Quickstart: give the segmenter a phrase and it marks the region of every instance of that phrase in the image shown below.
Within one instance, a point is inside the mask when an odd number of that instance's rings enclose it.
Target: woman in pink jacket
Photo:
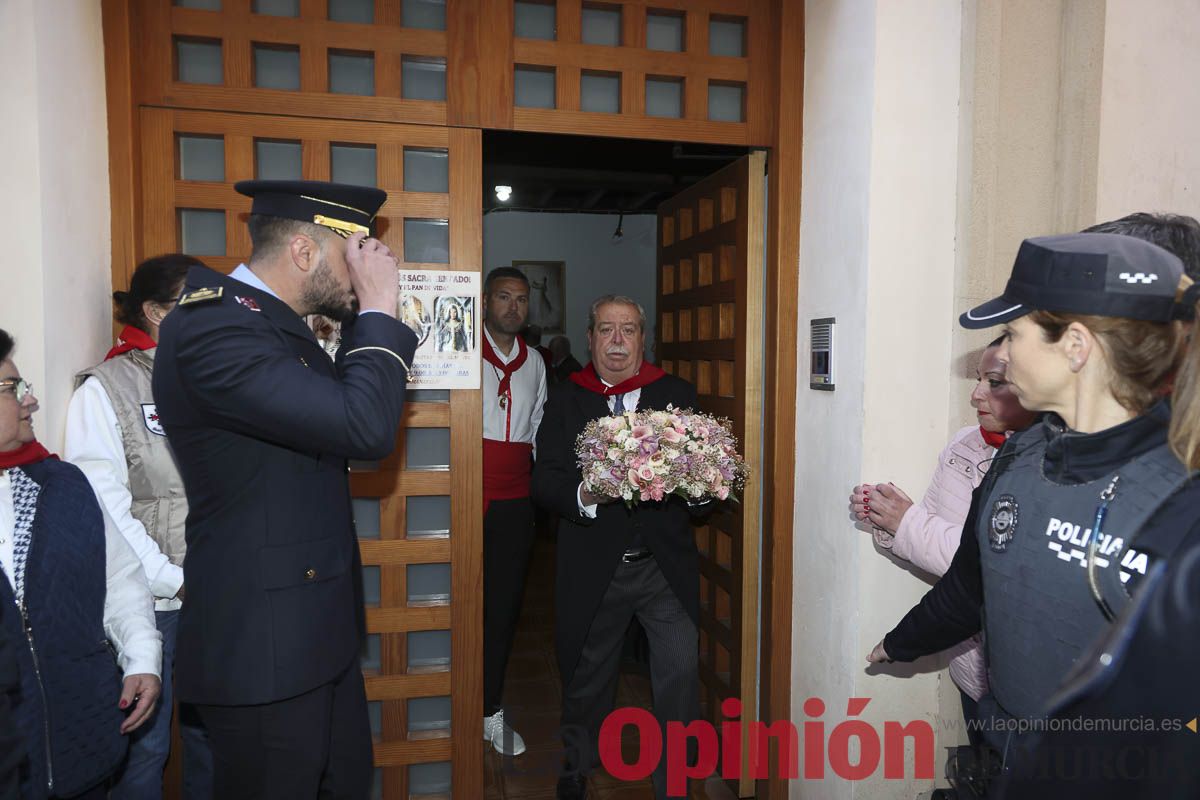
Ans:
[[[1004,366],[996,357],[1003,339],[994,340],[984,351],[977,371],[978,381],[970,397],[980,424],[961,428],[942,452],[928,488],[920,503],[914,503],[902,490],[890,483],[856,485],[849,500],[856,519],[873,524],[876,544],[927,572],[939,577],[947,570],[958,547],[974,489],[980,484],[991,458],[1009,431],[1022,430],[1033,422],[1036,415],[1023,409],[1009,389]],[[962,693],[964,717],[974,719],[976,702],[988,689],[986,669],[978,635],[951,649],[950,676]],[[972,743],[976,741],[975,731],[968,730]]]

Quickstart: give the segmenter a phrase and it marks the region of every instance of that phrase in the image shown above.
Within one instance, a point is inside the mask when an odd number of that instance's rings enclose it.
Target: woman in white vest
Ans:
[[[1003,324],[1006,338],[1000,354],[1014,391],[1026,409],[1048,412],[1041,422],[1007,440],[974,497],[960,546],[947,573],[868,656],[869,661],[908,660],[943,649],[983,629],[990,693],[979,702],[985,737],[995,743],[1010,767],[1026,757],[1028,740],[1019,735],[1045,717],[1056,690],[1092,645],[1139,593],[1155,564],[1170,564],[1184,546],[1200,541],[1200,481],[1194,480],[1194,449],[1180,446],[1199,434],[1172,424],[1170,395],[1173,381],[1189,350],[1200,348],[1185,322],[1194,318],[1198,289],[1184,274],[1180,260],[1161,248],[1128,236],[1094,233],[1032,238],[1022,243],[1004,294],[964,314],[959,321],[971,329]]]
[[[187,506],[183,485],[157,414],[150,384],[160,322],[173,308],[189,268],[203,263],[187,255],[171,254],[151,258],[136,267],[128,291],[113,292],[117,320],[126,326],[103,362],[77,375],[75,392],[69,404],[64,456],[84,472],[100,500],[139,558],[155,599],[156,622],[163,638],[162,697],[154,717],[133,736],[128,759],[111,793],[113,799],[150,800],[161,798],[163,770],[169,753],[172,709],[172,671],[179,611],[184,595],[182,564],[185,552],[184,529]],[[195,715],[186,706],[181,712],[186,800],[211,797],[211,758],[204,733]]]

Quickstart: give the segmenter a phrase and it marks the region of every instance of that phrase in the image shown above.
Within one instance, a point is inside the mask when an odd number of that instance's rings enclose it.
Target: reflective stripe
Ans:
[[[350,356],[363,351],[379,351],[387,353],[391,355],[399,361],[403,366],[407,376],[410,371],[409,365],[395,352],[383,347],[375,346],[364,346],[353,349],[345,354],[347,358]]]
[[[973,310],[966,313],[967,318],[976,321],[981,321],[990,319],[1010,313],[1020,308],[1022,308],[1023,304],[1018,304],[990,315],[982,316],[975,316]]]

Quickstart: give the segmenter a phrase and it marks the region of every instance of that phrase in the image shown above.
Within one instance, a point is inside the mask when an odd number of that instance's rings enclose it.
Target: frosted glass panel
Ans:
[[[619,8],[592,8],[584,7],[582,11],[582,41],[586,44],[617,46],[621,45],[621,13]]]
[[[220,41],[176,40],[176,56],[178,80],[184,83],[207,84],[219,85],[223,83],[222,48]]]
[[[647,49],[675,52],[682,52],[684,45],[684,17],[680,15],[673,15],[649,13],[647,17]]]
[[[709,39],[710,40],[710,55],[740,57],[745,56],[745,21],[741,19],[731,19],[711,18],[710,23]]]
[[[402,61],[402,98],[409,99],[444,101],[446,97],[446,67],[444,59],[405,57]]]
[[[354,54],[329,52],[329,90],[333,93],[373,96],[375,92],[374,79],[374,58],[372,54]]]
[[[381,667],[381,634],[367,634],[360,655],[361,666],[365,670],[379,670]]]
[[[516,66],[515,71],[515,105],[519,107],[545,108],[550,109],[555,108],[555,73],[553,69],[548,69]]]
[[[448,222],[439,220],[426,220],[404,219],[404,261],[412,263],[449,263],[449,241]],[[413,441],[410,432],[409,441]]]
[[[252,9],[254,13],[264,15],[286,17],[299,17],[299,0],[254,0],[252,4]]]
[[[376,151],[374,146],[343,145],[332,144],[331,149],[331,178],[332,182],[375,187],[377,183]]]
[[[256,45],[254,49],[254,86],[261,88],[284,90],[300,90],[300,57],[299,50],[294,48],[285,49]]]
[[[554,3],[528,2],[519,1],[515,3],[514,30],[515,36],[521,38],[552,40],[556,39],[556,11]]]
[[[300,142],[295,142],[264,140],[255,140],[256,178],[266,180],[300,180],[302,176],[302,154]]]
[[[434,536],[449,536],[451,524],[451,502],[449,496],[409,496],[406,501],[406,537],[411,538],[418,538]]]
[[[376,498],[352,498],[352,513],[356,531],[359,539],[379,539],[381,526],[380,515],[380,500]]]
[[[374,0],[328,0],[329,20],[340,22],[370,24],[374,22]]]
[[[224,182],[224,141],[222,137],[178,136],[180,175],[181,180]]]
[[[177,7],[206,10],[220,11],[221,7],[221,0],[174,0],[173,5]]]
[[[450,399],[449,394],[449,390],[408,389],[406,392],[406,402],[426,402],[449,403]]]
[[[581,77],[581,109],[584,111],[610,113],[620,113],[620,78],[616,75],[584,73]]]
[[[402,27],[437,30],[446,30],[446,0],[403,0],[402,13]]]
[[[432,795],[447,795],[451,794],[452,771],[450,762],[440,762],[436,763],[414,764],[408,768],[410,798],[416,798]]]
[[[448,428],[408,428],[406,434],[407,469],[449,469],[450,461],[450,432]]]
[[[448,193],[448,152],[444,150],[405,148],[403,169],[404,173],[404,191]]]
[[[416,631],[407,633],[407,646],[408,672],[425,672],[448,669],[450,665],[451,651],[451,638],[449,630],[435,630],[431,631]]]
[[[368,606],[378,606],[380,602],[380,567],[377,565],[364,565],[362,568],[364,604]]]
[[[226,251],[225,232],[225,211],[216,210],[183,209],[179,210],[179,223],[182,253],[195,256],[216,255],[224,256]]]
[[[708,119],[715,121],[724,121],[739,122],[743,121],[744,86],[740,84],[733,85],[727,84],[710,83],[708,94]]]
[[[436,603],[447,603],[450,599],[450,587],[451,569],[448,563],[407,565],[407,597],[409,605]]]
[[[451,699],[447,695],[438,697],[428,697],[412,698],[408,700],[408,729],[410,736],[415,733],[426,733],[436,731],[449,731],[451,726]]]
[[[683,85],[681,80],[646,78],[646,112],[648,116],[675,118],[682,117],[682,105]]]
[[[377,736],[381,736],[382,724],[382,701],[371,701],[367,703],[370,728],[373,735]]]

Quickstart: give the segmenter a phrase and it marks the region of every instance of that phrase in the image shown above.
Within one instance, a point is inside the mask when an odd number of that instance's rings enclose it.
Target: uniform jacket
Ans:
[[[81,469],[141,562],[156,600],[156,610],[178,610],[180,603],[175,597],[183,581],[182,566],[185,553],[185,522],[187,506],[183,484],[154,404],[151,383],[156,349],[132,350],[101,363],[76,375],[76,390],[69,405],[65,457]]]
[[[346,459],[379,460],[394,449],[404,399],[407,371],[417,343],[411,329],[385,314],[367,313],[345,327],[336,365],[332,363],[306,324],[285,303],[267,293],[201,266],[190,270],[182,301],[162,325],[153,381],[156,404],[183,477],[189,505],[185,574],[186,600],[181,611],[176,667],[176,689],[182,701],[209,704],[261,704],[295,696],[332,680],[356,658],[364,628],[360,560],[351,511]],[[188,304],[188,292],[204,288],[223,290],[220,298]]]
[[[698,555],[690,525],[690,515],[685,502],[675,497],[661,504],[643,504],[630,511],[622,502],[599,505],[595,520],[581,514],[576,493],[582,477],[576,464],[575,441],[590,420],[610,415],[606,398],[568,381],[552,388],[536,441],[538,456],[533,475],[534,501],[559,515],[556,585],[556,640],[559,666],[565,685],[575,670],[590,625],[622,557],[636,531],[654,554],[660,570],[692,619],[698,623],[699,601]],[[642,388],[638,410],[665,409],[669,403],[680,408],[695,408],[697,395],[693,385],[668,374]]]
[[[875,537],[881,546],[935,576],[945,574],[958,547],[974,489],[979,485],[995,450],[984,442],[978,424],[960,429],[941,453],[929,486],[921,500],[909,508],[902,518],[894,537],[885,534]],[[976,635],[951,649],[950,675],[956,686],[977,701],[987,690],[986,670],[980,642]]]
[[[75,466],[53,459],[18,467],[39,486],[25,571],[25,605],[29,635],[8,577],[0,577],[0,602],[6,638],[14,644],[22,688],[12,710],[30,760],[22,781],[22,795],[29,800],[53,794],[68,796],[84,791],[115,771],[126,753],[127,741],[119,729],[125,715],[118,707],[123,672],[158,674],[161,647],[149,593],[139,563],[121,536],[106,519],[87,480]],[[110,639],[121,658],[115,659]]]

